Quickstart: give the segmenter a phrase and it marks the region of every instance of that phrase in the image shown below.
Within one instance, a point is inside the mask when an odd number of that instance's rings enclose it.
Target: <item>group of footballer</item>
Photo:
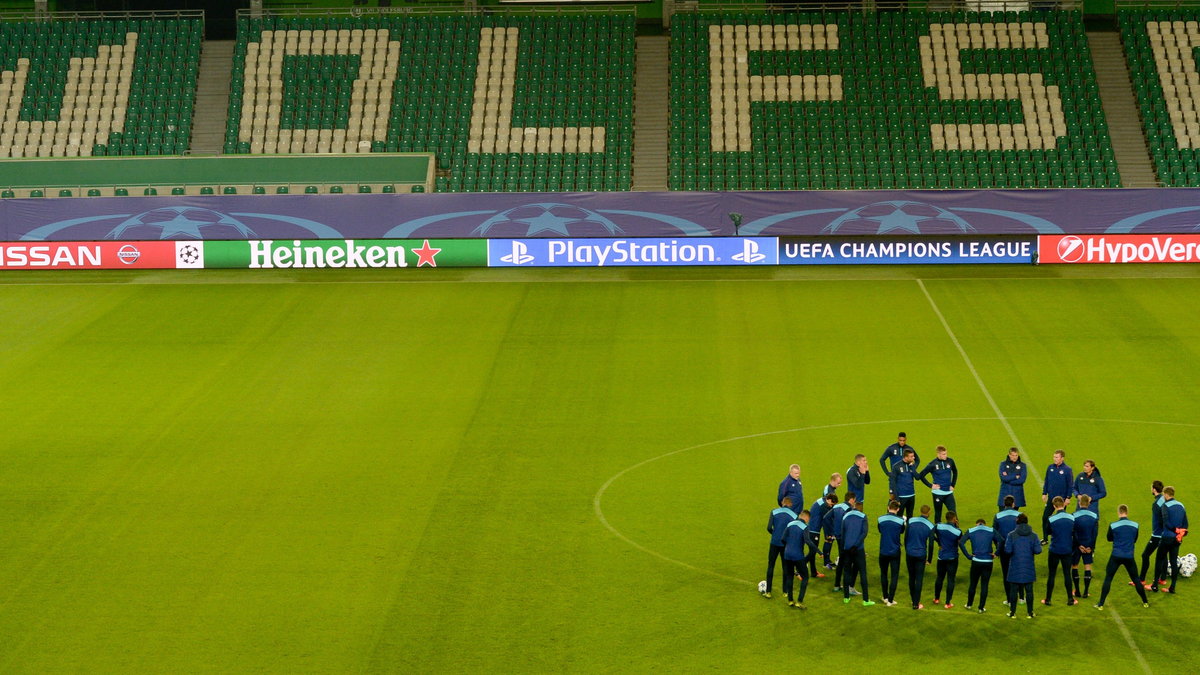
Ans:
[[[999,466],[998,510],[990,525],[981,517],[967,530],[960,524],[953,495],[959,471],[943,445],[936,448],[936,458],[920,469],[919,458],[902,431],[879,459],[888,479],[887,512],[877,518],[878,557],[884,605],[895,606],[901,558],[905,560],[912,609],[921,611],[925,569],[937,556],[933,604],[952,610],[960,553],[971,562],[965,609],[972,610],[978,593],[977,612],[985,613],[994,560],[1000,560],[1009,618],[1015,618],[1019,603],[1026,605],[1028,618],[1034,617],[1035,558],[1046,546],[1049,569],[1042,605],[1051,605],[1060,569],[1068,606],[1090,596],[1093,560],[1099,534],[1099,506],[1107,494],[1103,478],[1091,459],[1077,475],[1065,462],[1065,452],[1057,449],[1043,481],[1042,537],[1035,534],[1023,509],[1026,505],[1024,487],[1030,469],[1013,447]],[[817,500],[805,510],[799,465],[793,464],[778,490],[777,507],[770,514],[767,529],[771,536],[765,588],[760,584],[761,595],[770,599],[776,562],[782,560],[783,590],[790,606],[805,610],[804,599],[810,577],[825,578],[822,569],[834,571],[834,592],[842,592],[844,604],[859,595],[864,606],[875,606],[868,593],[866,542],[869,526],[863,509],[870,468],[866,456],[859,454],[845,474],[846,491],[838,498],[843,476],[835,472]],[[1176,562],[1188,526],[1185,507],[1175,499],[1175,488],[1153,481],[1152,533],[1142,552],[1140,573],[1134,561],[1139,524],[1129,519],[1127,505],[1118,506],[1118,519],[1107,526],[1106,540],[1113,543],[1097,608],[1102,610],[1118,568],[1124,567],[1145,608],[1149,606],[1147,590],[1175,593],[1179,571]],[[922,505],[914,518],[917,481],[930,488],[933,506]],[[1150,582],[1145,581],[1152,554],[1156,562]],[[834,545],[837,549],[836,563],[830,559]],[[1066,510],[1073,500],[1076,504],[1073,513]]]

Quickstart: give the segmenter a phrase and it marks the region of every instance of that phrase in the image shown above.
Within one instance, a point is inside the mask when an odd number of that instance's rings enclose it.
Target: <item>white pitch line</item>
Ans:
[[[928,291],[922,279],[917,279],[917,283],[947,334],[956,348],[998,419],[1002,424],[1027,464],[1032,467],[1029,455],[1024,449],[1008,420],[1002,413],[959,340],[951,328],[937,304]],[[1120,614],[1115,608],[1111,608],[1111,613],[1120,631],[1144,672],[1151,675],[1152,671],[1142,652],[1135,642]],[[1040,488],[1043,484],[1041,477],[1034,473]]]
[[[745,585],[753,586],[755,582],[731,576],[711,570],[698,567],[655,551],[631,539],[610,523],[604,513],[601,504],[603,496],[612,484],[628,473],[648,464],[679,454],[715,445],[782,434],[871,425],[960,421],[989,421],[993,418],[951,418],[884,420],[828,424],[756,433],[707,442],[671,451],[642,461],[626,468],[609,478],[599,489],[593,499],[593,507],[596,517],[608,531],[635,548],[659,559],[703,574]]]
[[[179,279],[160,278],[150,279],[135,278],[106,281],[21,281],[7,282],[0,278],[0,287],[89,286],[120,286],[195,285],[202,286],[245,285],[380,285],[413,284],[425,285],[495,283],[563,284],[654,283],[730,283],[849,282],[870,283],[914,281],[913,277],[806,277],[716,278],[693,277],[676,279],[580,278],[576,275],[565,275],[561,278],[541,279],[501,276],[503,271],[484,268],[445,268],[457,271],[466,269],[471,278],[445,279],[395,278],[387,279],[339,280],[317,278],[321,271],[300,272],[313,278],[273,279],[256,279],[252,276],[218,280],[181,276],[190,272],[182,272]],[[1095,281],[1146,280],[1196,280],[1191,276],[1166,276],[1151,274],[1146,275],[1098,276],[1077,277],[1009,276],[935,277],[935,281]],[[624,271],[646,268],[630,267],[590,268],[591,270]],[[176,270],[158,270],[166,275],[176,274]]]

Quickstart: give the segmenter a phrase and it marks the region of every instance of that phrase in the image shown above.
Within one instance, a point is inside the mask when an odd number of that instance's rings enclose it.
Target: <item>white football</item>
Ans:
[[[758,593],[765,593],[767,590],[767,584],[766,580],[763,580],[758,583]]]
[[[1197,571],[1198,561],[1196,554],[1188,554],[1178,558],[1178,565],[1180,574],[1185,577],[1190,577]]]

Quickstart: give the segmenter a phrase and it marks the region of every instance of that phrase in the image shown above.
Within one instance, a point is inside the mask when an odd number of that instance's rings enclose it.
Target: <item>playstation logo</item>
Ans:
[[[750,239],[744,239],[742,243],[742,252],[732,256],[733,260],[746,264],[752,264],[762,262],[766,259],[766,255],[760,252],[760,247],[757,241]]]
[[[500,258],[502,262],[514,265],[523,265],[532,263],[535,257],[528,253],[528,246],[524,243],[520,241],[513,241],[511,253]]]

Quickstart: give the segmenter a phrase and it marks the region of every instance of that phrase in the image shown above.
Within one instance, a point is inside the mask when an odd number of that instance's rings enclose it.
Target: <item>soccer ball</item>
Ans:
[[[767,584],[766,580],[763,580],[758,583],[758,592],[761,594],[767,592]],[[1194,560],[1194,555],[1193,558]]]
[[[1197,569],[1198,561],[1196,554],[1188,554],[1179,557],[1177,562],[1180,574],[1185,577],[1191,577]]]

